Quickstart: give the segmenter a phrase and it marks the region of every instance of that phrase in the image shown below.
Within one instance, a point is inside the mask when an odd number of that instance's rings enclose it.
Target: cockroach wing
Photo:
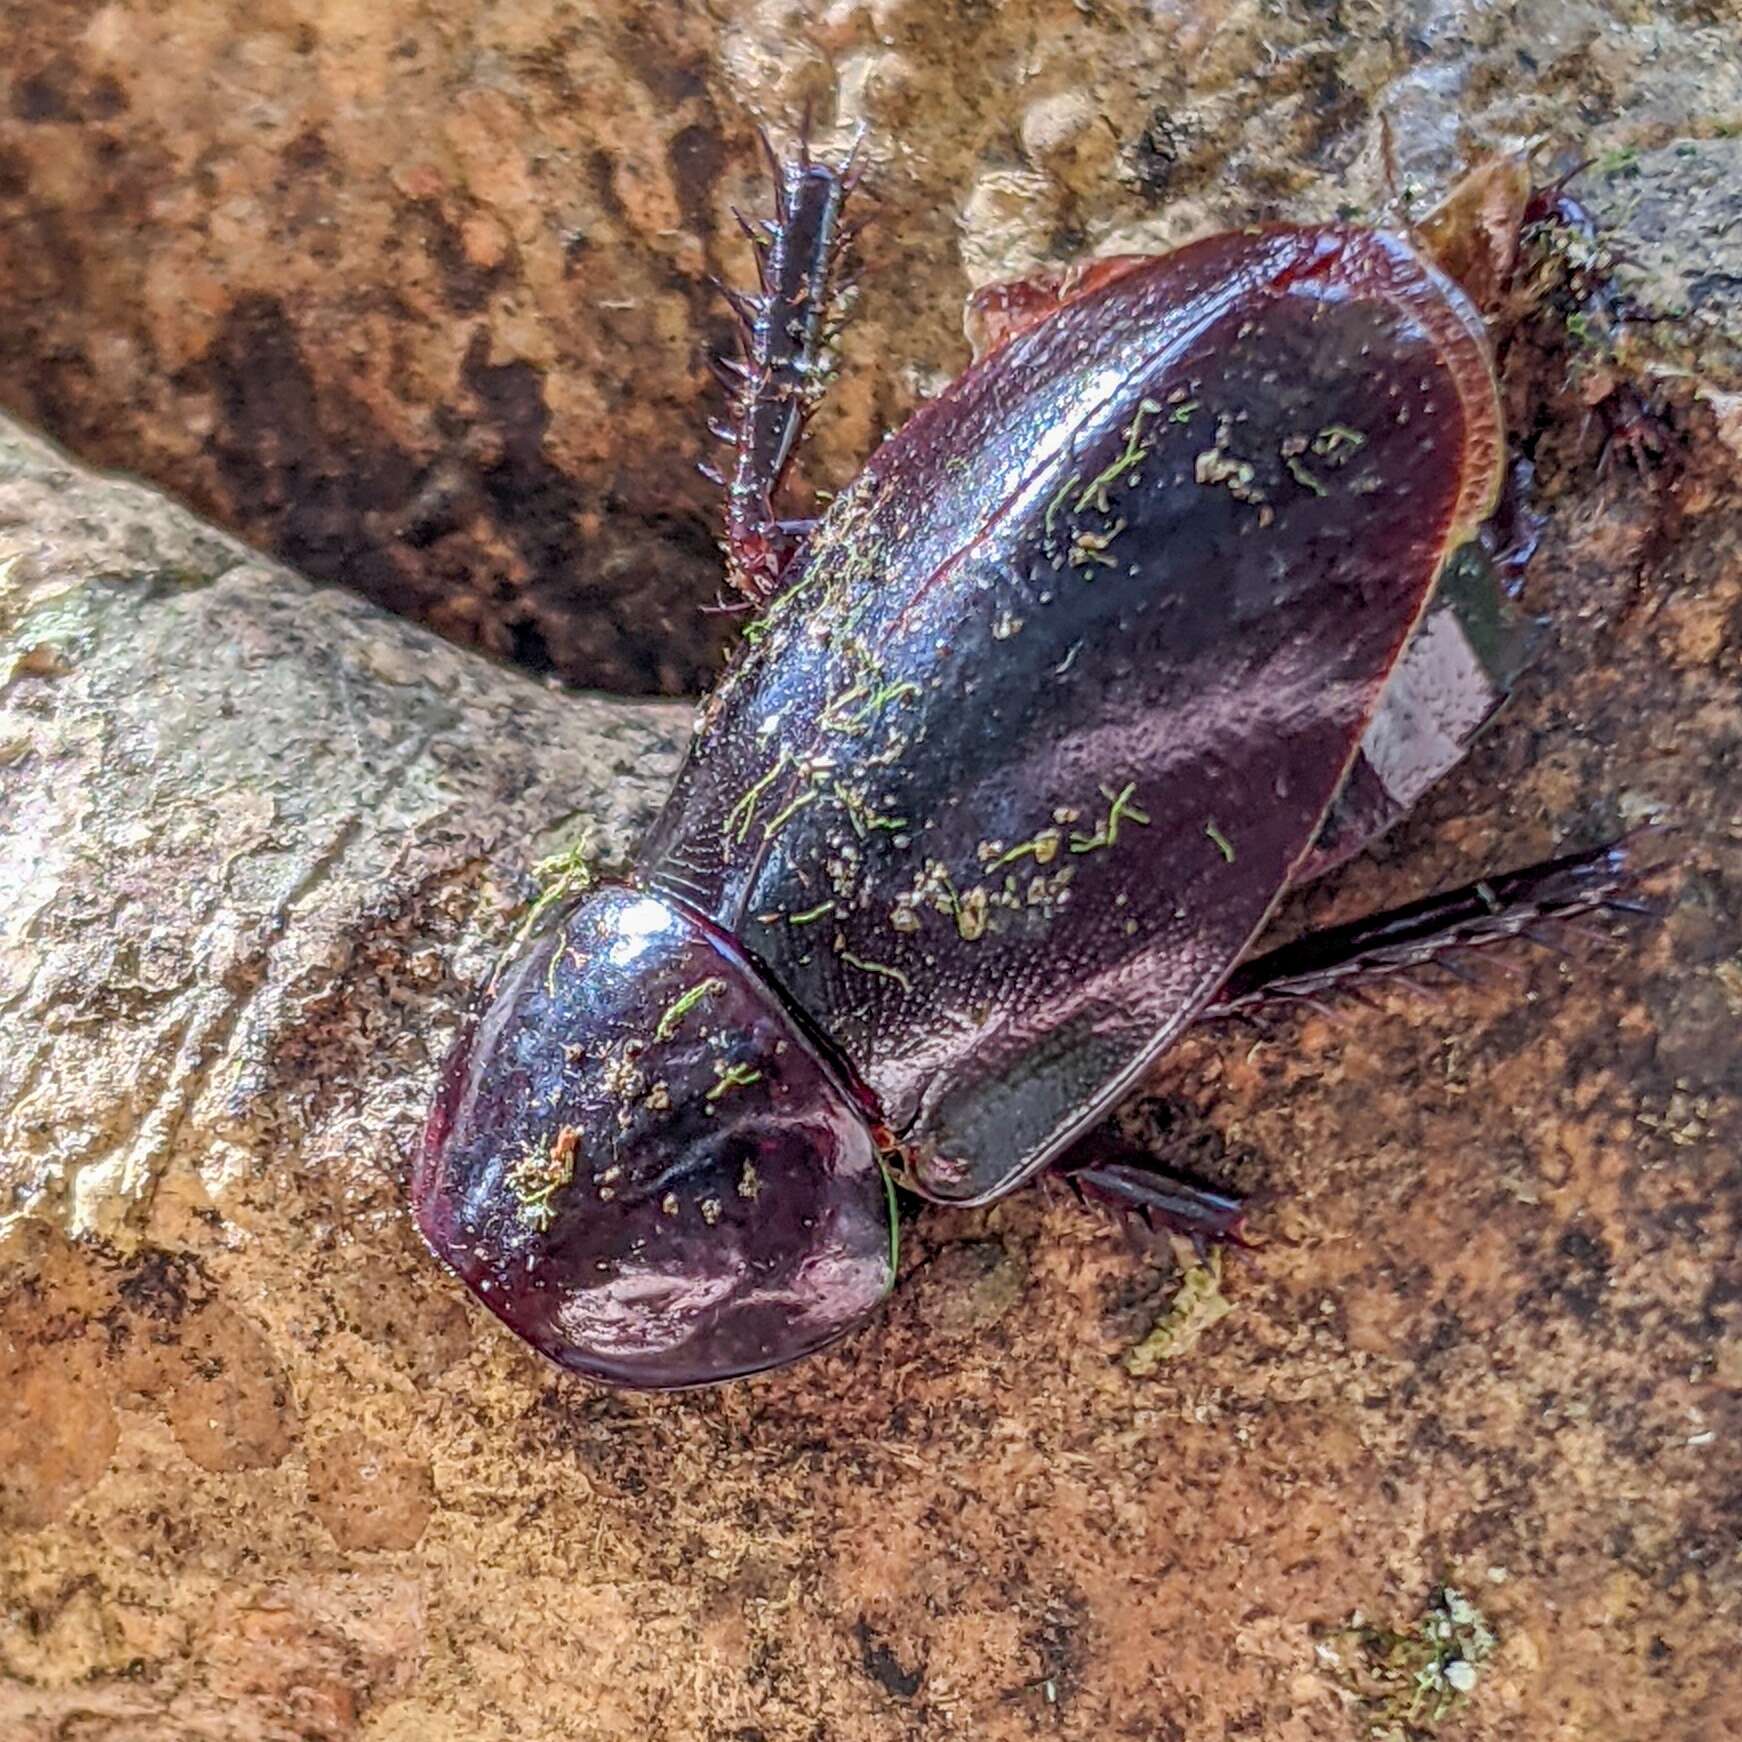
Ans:
[[[1272,228],[1215,237],[1122,273],[1009,336],[884,446],[822,522],[801,576],[750,630],[748,647],[704,709],[687,766],[646,852],[650,880],[730,927],[874,1096],[922,1192],[973,1203],[1011,1189],[1098,1117],[1217,989],[1310,851],[1445,559],[1491,508],[1503,449],[1495,384],[1481,322],[1455,287],[1396,237],[1350,227]]]

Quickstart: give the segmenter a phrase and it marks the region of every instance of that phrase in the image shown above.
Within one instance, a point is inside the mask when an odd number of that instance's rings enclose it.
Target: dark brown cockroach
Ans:
[[[761,286],[743,298],[726,484],[729,575],[753,607],[739,652],[701,712],[685,766],[630,875],[554,908],[495,981],[450,1061],[415,1179],[416,1214],[428,1243],[507,1324],[557,1363],[599,1380],[663,1388],[729,1378],[798,1358],[862,1321],[893,1284],[897,1185],[944,1204],[983,1204],[1062,1164],[1084,1191],[1209,1239],[1238,1235],[1233,1201],[1077,1144],[1187,1026],[1414,966],[1618,900],[1631,868],[1625,845],[1559,859],[1258,955],[1253,952],[1280,897],[1372,841],[1463,754],[1520,669],[1525,636],[1478,538],[1500,495],[1507,453],[1488,336],[1472,298],[1410,239],[1354,224],[1266,225],[981,292],[969,309],[977,361],[882,447],[814,527],[778,517],[778,489],[817,384],[851,176],[803,154],[779,168],[776,220],[753,230]]]

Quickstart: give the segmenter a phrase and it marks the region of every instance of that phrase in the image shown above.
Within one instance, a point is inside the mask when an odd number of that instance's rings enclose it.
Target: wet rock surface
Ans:
[[[0,1735],[39,1738],[947,1737],[1366,1738],[1386,1708],[1352,1703],[1363,1651],[1350,1617],[1408,1631],[1452,1583],[1498,1638],[1443,1734],[1493,1742],[1639,1735],[1697,1742],[1742,1728],[1740,1195],[1742,463],[1736,354],[1738,72],[1715,8],[1491,6],[742,7],[722,25],[578,21],[564,8],[249,16],[215,1],[164,24],[141,8],[23,9],[0,119],[0,395],[101,460],[143,470],[315,569],[503,650],[532,622],[557,666],[592,682],[689,685],[706,662],[707,508],[681,475],[695,452],[699,287],[727,199],[749,195],[748,118],[839,87],[846,116],[871,120],[881,196],[844,395],[818,429],[826,478],[961,356],[953,312],[964,284],[1088,248],[1151,246],[1227,220],[1377,203],[1382,104],[1407,178],[1438,187],[1463,149],[1551,128],[1600,158],[1585,185],[1633,258],[1623,280],[1668,322],[1534,335],[1508,358],[1508,403],[1549,517],[1525,601],[1549,621],[1539,662],[1470,761],[1392,838],[1285,913],[1283,925],[1344,916],[1669,813],[1662,919],[1619,948],[1577,938],[1469,986],[1192,1039],[1123,1115],[1128,1131],[1252,1196],[1264,1252],[1221,1278],[1232,1311],[1140,1380],[1124,1361],[1177,1295],[1175,1256],[1039,1193],[906,1225],[901,1286],[876,1324],[805,1367],[721,1391],[661,1399],[603,1393],[555,1376],[469,1305],[418,1249],[402,1205],[404,1169],[446,1036],[526,891],[525,866],[581,823],[617,851],[656,803],[688,711],[557,695],[258,560],[224,536],[9,429],[0,440],[0,1001]],[[548,231],[563,200],[586,200],[585,295],[579,303]],[[447,465],[453,522],[420,545],[393,519]],[[668,148],[687,128],[707,191],[683,196]],[[421,199],[459,238],[410,227]]]

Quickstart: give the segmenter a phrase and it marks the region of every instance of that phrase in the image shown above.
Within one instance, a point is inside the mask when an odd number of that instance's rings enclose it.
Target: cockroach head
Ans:
[[[423,1238],[491,1310],[553,1361],[599,1381],[676,1388],[726,1379],[796,1360],[857,1324],[885,1295],[893,1278],[893,1207],[868,1124],[853,1096],[753,965],[723,933],[665,898],[606,883],[554,916],[499,978],[451,1060],[420,1158],[412,1195]]]

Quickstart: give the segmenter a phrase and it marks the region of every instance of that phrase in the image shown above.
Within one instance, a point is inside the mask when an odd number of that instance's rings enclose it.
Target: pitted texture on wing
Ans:
[[[1444,558],[1492,502],[1501,442],[1492,373],[1478,321],[1455,290],[1396,239],[1360,230],[1271,230],[1214,238],[1130,272],[1008,339],[885,446],[823,525],[803,577],[756,628],[757,642],[708,704],[691,760],[649,849],[655,877],[721,916],[840,1047],[907,1143],[922,1190],[970,1201],[1008,1190],[1096,1116],[1219,985],[1310,848]]]

